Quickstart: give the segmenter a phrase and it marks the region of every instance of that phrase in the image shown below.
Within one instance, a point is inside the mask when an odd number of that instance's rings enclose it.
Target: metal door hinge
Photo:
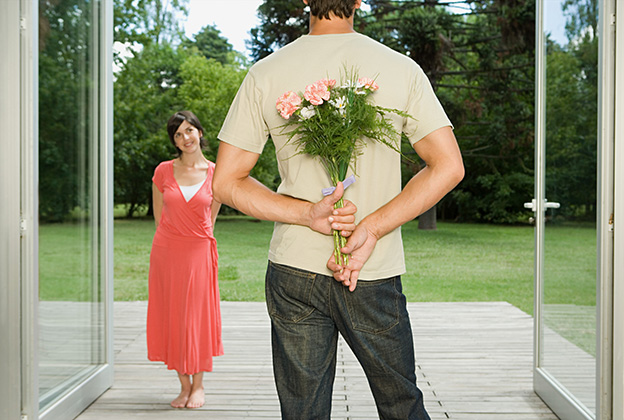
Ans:
[[[613,232],[614,230],[614,215],[615,214],[611,213],[609,219],[608,226],[608,230],[609,232]]]
[[[20,219],[20,236],[24,236],[27,230],[27,221],[24,219]]]

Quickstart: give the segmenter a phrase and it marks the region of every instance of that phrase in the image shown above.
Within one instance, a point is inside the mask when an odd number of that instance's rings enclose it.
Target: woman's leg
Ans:
[[[203,382],[203,372],[199,372],[192,376],[192,383],[190,395],[186,404],[186,408],[198,408],[204,406],[205,398]]]
[[[181,391],[178,397],[171,402],[171,406],[175,408],[182,408],[186,407],[190,396],[192,387],[190,375],[185,375],[178,372],[178,377],[180,381],[181,385]]]

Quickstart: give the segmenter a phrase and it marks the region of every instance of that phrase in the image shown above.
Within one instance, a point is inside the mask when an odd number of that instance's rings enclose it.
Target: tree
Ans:
[[[205,154],[209,160],[215,160],[218,146],[218,134],[231,104],[246,73],[230,65],[224,65],[214,59],[207,59],[203,56],[195,55],[187,58],[180,67],[180,76],[183,81],[178,93],[180,102],[185,105],[185,109],[191,109],[199,118],[204,128],[204,137],[208,140],[209,149]]]
[[[589,39],[597,39],[598,35],[598,21],[599,9],[598,0],[565,0],[562,4],[562,10],[566,16],[566,35],[571,42],[584,36],[589,36]]]
[[[398,26],[398,40],[405,50],[407,55],[418,61],[430,80],[434,89],[441,78],[440,72],[445,69],[444,56],[450,48],[450,42],[445,35],[446,29],[453,26],[453,17],[445,9],[433,7],[429,3],[428,7],[411,8],[402,13]],[[435,205],[418,217],[418,228],[422,230],[436,230],[437,210]],[[419,165],[414,168],[413,175],[422,169],[423,165]]]
[[[375,19],[372,24],[373,34],[394,48],[409,55],[423,67],[453,123],[462,151],[466,168],[466,177],[460,186],[438,204],[438,211],[448,217],[465,220],[515,223],[523,217],[523,199],[532,195],[533,73],[534,16],[531,2],[509,0],[487,1],[466,1],[466,14],[447,13],[444,5],[432,0],[427,2],[402,1],[371,1],[371,12]]]
[[[258,8],[258,16],[260,20],[260,25],[250,31],[252,38],[248,45],[251,51],[251,57],[255,62],[267,56],[276,49],[285,45],[293,41],[308,32],[308,16],[305,12],[303,2],[294,2],[290,0],[266,0]]]
[[[120,204],[127,204],[127,216],[131,218],[138,209],[151,203],[151,178],[156,165],[161,161],[172,157],[175,151],[169,143],[166,127],[167,120],[176,111],[184,108],[177,97],[177,91],[182,82],[179,72],[180,67],[188,56],[184,49],[154,43],[146,46],[127,61],[115,82],[115,160],[115,203]]]
[[[478,88],[470,92],[467,111],[476,110],[465,114],[463,135],[465,140],[463,144],[464,154],[473,174],[456,194],[460,210],[470,220],[500,223],[516,223],[527,219],[522,203],[533,195],[534,81],[533,35],[534,27],[533,9],[527,5],[523,7],[509,2],[498,2],[494,5],[500,12],[500,17],[485,15],[485,22],[479,22],[481,26],[494,29],[484,33],[480,37],[492,37],[491,42],[471,45],[478,63],[477,71],[471,79]]]
[[[549,200],[561,202],[562,206],[556,213],[556,220],[583,220],[594,221],[596,216],[597,151],[598,55],[597,20],[597,2],[590,0],[568,0],[562,4],[562,11],[567,15],[566,32],[569,42],[564,46],[549,40],[547,45],[546,84],[547,88],[546,97],[546,195]]]
[[[215,26],[207,25],[194,36],[194,40],[186,39],[183,44],[187,48],[192,47],[196,47],[202,55],[208,59],[213,59],[223,64],[229,63],[233,49],[232,45],[228,41],[228,40],[222,37],[220,31]]]
[[[176,44],[184,37],[184,32],[179,22],[180,17],[188,15],[187,0],[114,0],[114,21],[115,41],[124,44],[137,44],[143,46],[151,44],[167,43]]]
[[[208,140],[209,148],[205,153],[208,159],[215,161],[219,142],[217,137],[231,104],[246,73],[233,65],[224,65],[212,59],[209,60],[202,56],[191,56],[182,64],[180,73],[183,83],[179,91],[179,98],[186,108],[194,110],[204,128],[204,137]],[[274,149],[271,142],[268,142],[264,153],[262,153],[251,174],[258,180],[270,188],[275,189],[279,180]]]
[[[175,156],[175,148],[170,144],[166,130],[166,122],[174,112],[185,109],[191,110],[198,115],[205,129],[204,137],[208,139],[211,149],[206,152],[207,157],[214,161],[217,148],[217,134],[245,73],[240,66],[244,61],[214,26],[206,26],[191,40],[181,35],[176,17],[184,15],[186,2],[179,0],[117,0],[116,5],[120,8],[116,12],[121,26],[116,32],[120,41],[132,44],[130,57],[121,65],[115,83],[115,203],[126,205],[128,217],[132,217],[139,209],[147,207],[151,215],[151,178],[157,163]]]
[[[91,171],[92,159],[91,116],[88,111],[91,107],[94,87],[92,81],[96,76],[92,65],[94,61],[93,50],[90,46],[92,33],[88,6],[74,0],[60,2],[40,2],[39,62],[39,215],[42,222],[62,222],[75,207],[85,212],[89,211],[91,193],[87,176]]]

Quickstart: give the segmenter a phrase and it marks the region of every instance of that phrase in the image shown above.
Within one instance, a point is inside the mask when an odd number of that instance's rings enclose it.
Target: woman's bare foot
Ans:
[[[191,392],[186,405],[187,408],[199,408],[203,406],[205,402],[205,394],[203,386],[202,387],[194,388]]]
[[[185,390],[183,389],[177,398],[176,398],[171,402],[171,406],[174,408],[182,408],[186,407],[191,393],[190,390]]]
[[[174,408],[184,408],[188,402],[192,389],[191,375],[182,374],[178,372],[178,377],[180,381],[181,387],[181,391],[178,397],[171,402],[171,406]]]

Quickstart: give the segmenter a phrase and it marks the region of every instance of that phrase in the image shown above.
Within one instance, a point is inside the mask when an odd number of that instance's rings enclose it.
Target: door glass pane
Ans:
[[[104,336],[102,293],[100,293],[98,183],[97,93],[96,48],[97,10],[98,2],[90,0],[39,1],[40,22],[39,87],[39,215],[40,219],[39,242],[39,340],[38,347],[40,409],[43,410],[79,384],[103,362]]]
[[[544,241],[544,275],[543,282],[540,366],[565,389],[569,396],[596,416],[596,286],[597,246],[596,233],[597,159],[598,20],[596,2],[580,0],[546,0],[544,6],[546,31],[548,35],[546,49],[546,123],[545,192],[548,203],[559,203],[560,208],[548,208],[546,215]]]

